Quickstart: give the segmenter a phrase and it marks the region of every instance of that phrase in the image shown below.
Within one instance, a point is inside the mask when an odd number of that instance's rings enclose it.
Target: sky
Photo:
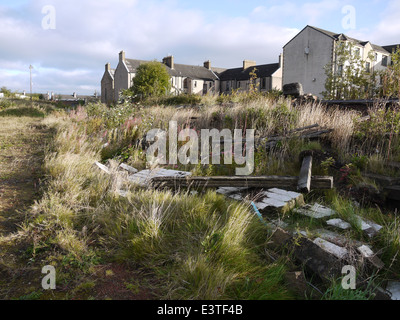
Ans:
[[[380,45],[400,44],[400,0],[314,0],[303,1],[279,0],[131,0],[0,0],[0,85],[19,92],[30,91],[30,65],[32,65],[33,92],[46,93],[92,95],[95,91],[100,92],[100,83],[107,61],[115,69],[118,63],[118,53],[124,49],[127,58],[160,61],[167,55],[173,55],[176,63],[196,65],[203,65],[203,61],[210,60],[213,67],[233,68],[242,66],[243,59],[255,60],[257,64],[276,63],[284,45],[306,26],[310,25]]]

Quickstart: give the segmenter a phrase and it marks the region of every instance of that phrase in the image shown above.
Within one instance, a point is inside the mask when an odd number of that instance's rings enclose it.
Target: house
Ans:
[[[113,103],[115,100],[114,88],[115,84],[114,79],[115,69],[111,69],[110,63],[105,64],[105,72],[101,81],[101,102],[109,104],[109,103]]]
[[[202,66],[179,64],[175,63],[174,57],[171,55],[163,58],[162,62],[170,76],[171,86],[171,93],[176,95],[183,94],[195,94],[204,95],[210,93],[218,94],[221,93],[229,93],[234,89],[238,89],[242,91],[249,89],[251,77],[251,73],[255,67],[256,81],[256,86],[261,91],[265,91],[282,88],[282,77],[281,58],[279,63],[261,65],[257,65],[254,61],[245,60],[242,67],[233,69],[217,68],[212,66],[209,60],[204,62]],[[109,62],[105,66],[105,70],[101,83],[101,101],[104,103],[112,103],[118,101],[120,96],[121,91],[132,87],[137,70],[140,65],[149,61],[144,60],[126,59],[124,50],[119,53],[119,62],[116,69],[111,69]]]
[[[162,62],[171,78],[171,92],[175,94],[180,94],[184,93],[193,94],[205,94],[209,92],[219,92],[219,79],[215,71],[220,69],[211,67],[211,61],[206,61],[203,66],[196,66],[180,64],[175,64],[173,55],[164,58]],[[137,69],[140,65],[149,61],[144,60],[128,59],[125,56],[125,51],[119,52],[119,62],[117,67],[114,72],[108,63],[101,82],[102,92],[102,102],[107,103],[118,101],[121,91],[132,87],[134,79],[136,75]],[[111,99],[111,92],[113,92],[113,99]]]
[[[228,93],[235,89],[239,91],[248,91],[250,88],[251,81],[255,81],[253,84],[256,90],[263,92],[269,91],[273,89],[282,90],[282,79],[281,56],[280,57],[280,62],[278,63],[260,65],[256,65],[255,61],[247,60],[243,60],[243,66],[239,68],[227,69],[219,74],[221,93]]]
[[[283,47],[283,81],[282,85],[297,82],[302,84],[304,92],[311,93],[320,97],[325,89],[326,76],[324,66],[331,64],[335,64],[335,49],[339,41],[351,42],[359,53],[362,59],[366,61],[366,69],[378,71],[386,68],[390,62],[390,56],[395,45],[383,47],[372,43],[368,41],[361,41],[342,34],[335,33],[311,26],[307,26],[301,31]],[[368,58],[372,52],[373,60]]]

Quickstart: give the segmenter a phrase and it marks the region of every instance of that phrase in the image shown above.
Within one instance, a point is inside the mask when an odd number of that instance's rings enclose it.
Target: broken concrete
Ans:
[[[138,170],[124,163],[122,163],[118,166],[122,169],[126,171],[131,174],[134,174],[138,172]]]
[[[360,253],[363,259],[364,260],[368,261],[373,267],[380,270],[380,269],[384,268],[384,264],[376,255],[369,246],[365,245],[363,245],[357,248],[357,249]]]
[[[391,295],[391,300],[400,300],[400,282],[389,281],[386,289]]]
[[[128,180],[133,183],[143,187],[148,187],[151,183],[153,178],[160,177],[186,177],[191,175],[191,172],[177,171],[173,170],[161,169],[155,169],[153,170],[144,170],[134,174],[128,176]]]
[[[316,202],[313,206],[307,205],[304,206],[300,208],[294,210],[295,212],[315,219],[319,219],[328,217],[336,214],[337,213],[333,210],[317,203]]]
[[[327,251],[323,249],[318,245],[312,241],[306,238],[301,238],[297,240],[297,244],[295,247],[294,254],[295,258],[305,265],[306,268],[313,273],[319,275],[321,279],[326,279],[337,278],[341,273],[343,263],[343,260],[339,258]]]
[[[284,213],[295,207],[296,205],[300,205],[304,204],[304,198],[302,194],[275,188],[272,188],[261,194],[260,195],[260,199],[255,204],[259,211],[263,213],[270,209],[276,210]]]
[[[351,228],[351,225],[347,222],[346,222],[341,219],[330,219],[332,220],[328,220],[326,223],[331,226],[342,229],[343,230],[347,230]]]
[[[330,242],[320,238],[316,238],[313,242],[319,246],[322,249],[340,259],[345,259],[348,254],[348,253],[347,249],[341,247],[334,244]]]

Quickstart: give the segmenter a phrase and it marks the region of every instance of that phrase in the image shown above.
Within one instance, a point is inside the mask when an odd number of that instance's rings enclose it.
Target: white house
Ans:
[[[281,57],[280,55],[279,63],[256,65],[255,61],[247,60],[243,60],[243,67],[230,69],[224,71],[219,74],[221,93],[228,93],[235,89],[239,91],[248,91],[250,87],[250,82],[253,76],[255,79],[255,87],[258,91],[265,92],[273,89],[280,90],[282,89],[282,78]],[[254,76],[252,74],[254,70]]]
[[[283,85],[296,82],[302,83],[304,93],[311,93],[320,97],[325,88],[326,76],[324,67],[331,63],[335,64],[335,49],[339,41],[351,42],[360,55],[367,63],[366,67],[372,70],[380,70],[386,68],[390,62],[390,56],[396,45],[386,46],[381,46],[373,44],[368,41],[361,41],[342,34],[335,33],[311,26],[307,26],[301,31],[283,47]],[[367,57],[372,53],[373,59],[371,60]]]
[[[244,60],[242,68],[229,69],[212,67],[210,61],[205,61],[202,66],[179,64],[175,63],[173,55],[163,58],[162,63],[167,70],[171,78],[171,92],[176,95],[186,93],[204,95],[210,93],[229,93],[233,89],[248,90],[251,76],[250,73],[255,69],[257,79],[256,84],[260,91],[265,91],[282,88],[282,77],[281,58],[279,63],[260,65],[256,65],[254,61]],[[131,59],[126,59],[124,50],[119,53],[119,62],[116,69],[111,69],[109,62],[105,66],[105,70],[101,83],[101,101],[104,103],[112,103],[118,101],[120,96],[121,91],[132,87],[137,69],[142,64],[150,61]]]

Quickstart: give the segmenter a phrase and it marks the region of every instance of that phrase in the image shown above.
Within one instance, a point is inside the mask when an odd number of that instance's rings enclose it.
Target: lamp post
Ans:
[[[30,88],[31,102],[33,98],[32,93],[32,71],[33,67],[31,64],[29,68],[30,70]]]

